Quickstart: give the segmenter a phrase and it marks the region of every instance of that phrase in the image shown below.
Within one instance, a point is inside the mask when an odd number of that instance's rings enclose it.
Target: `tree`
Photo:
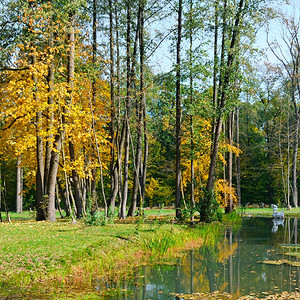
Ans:
[[[220,66],[220,71],[218,91],[217,115],[215,123],[212,144],[211,158],[209,170],[209,175],[206,187],[207,199],[207,203],[204,204],[203,210],[201,214],[201,219],[204,221],[208,221],[210,218],[210,209],[211,201],[210,199],[213,188],[218,151],[221,132],[223,120],[224,109],[228,99],[228,94],[229,88],[232,78],[232,69],[236,56],[236,47],[238,43],[241,23],[243,19],[244,11],[244,6],[245,4],[243,0],[240,0],[237,5],[236,10],[235,16],[233,19],[233,28],[231,34],[228,36],[231,36],[230,44],[228,50],[228,54],[226,64],[224,58],[224,52],[225,50],[223,42],[222,49]],[[223,23],[223,41],[227,33],[227,26]],[[224,21],[226,18],[227,8],[226,1],[224,1],[224,7],[223,16],[225,16]]]
[[[73,191],[69,188],[68,174],[75,172],[78,178],[79,195],[76,210],[78,218],[82,215],[81,207],[85,197],[86,190],[83,178],[90,176],[90,172],[86,170],[86,161],[91,161],[91,167],[97,165],[95,151],[96,147],[92,144],[94,132],[91,128],[90,103],[83,100],[91,95],[91,78],[84,68],[91,63],[91,49],[86,47],[83,38],[79,33],[75,40],[74,13],[77,3],[73,4],[60,14],[55,14],[54,6],[59,4],[53,1],[45,4],[32,4],[24,8],[23,17],[19,21],[30,24],[29,37],[25,35],[23,42],[19,44],[14,61],[18,65],[14,72],[7,69],[2,73],[3,82],[1,88],[1,109],[6,112],[3,121],[2,134],[3,148],[9,149],[9,153],[16,157],[22,157],[22,164],[30,170],[29,174],[37,174],[37,193],[38,207],[37,219],[55,221],[55,189],[57,178],[60,174],[60,152],[65,153],[62,166],[65,172],[65,188],[71,196]],[[94,105],[98,115],[93,119],[93,125],[96,121],[96,132],[98,144],[103,143],[104,131],[103,107],[107,96],[105,83],[98,78],[96,97]],[[14,141],[23,146],[15,149],[10,142]],[[68,152],[64,147],[65,142],[70,146]],[[75,74],[75,55],[77,55],[76,59],[76,77]],[[33,170],[37,165],[37,173]],[[75,54],[75,44],[78,48]],[[64,17],[68,14],[68,18]]]
[[[176,216],[179,220],[181,217],[181,212],[180,208],[181,202],[181,147],[181,113],[182,115],[181,108],[181,49],[182,15],[182,0],[179,0],[178,5],[178,14],[177,35],[176,58],[176,201],[175,199],[176,206]]]
[[[293,109],[293,140],[292,174],[292,201],[295,207],[298,207],[298,197],[297,174],[297,160],[298,154],[300,114],[300,110],[298,102],[300,95],[299,67],[300,55],[300,51],[299,30],[300,22],[293,18],[286,18],[282,15],[281,18],[283,29],[282,39],[283,45],[282,45],[277,42],[274,44],[269,43],[270,48],[282,65],[289,79],[289,91],[291,99],[291,106]],[[286,47],[287,51],[286,53],[283,47]]]

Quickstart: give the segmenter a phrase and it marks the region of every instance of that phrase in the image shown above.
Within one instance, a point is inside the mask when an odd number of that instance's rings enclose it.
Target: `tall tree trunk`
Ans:
[[[299,117],[298,113],[296,114],[295,115],[295,119],[296,117],[294,128],[293,150],[292,165],[292,201],[294,205],[294,207],[298,207],[298,196],[297,177],[297,164],[298,148],[299,140],[298,142],[299,136]]]
[[[7,195],[6,178],[6,166],[4,162],[4,173],[2,176],[1,169],[0,170],[0,179],[1,185],[3,185],[0,190],[0,193],[2,193],[2,197],[4,201],[4,205],[7,219],[10,224],[11,222],[8,206]]]
[[[115,78],[114,63],[114,46],[113,29],[114,31],[113,24],[113,9],[112,0],[109,0],[109,11],[110,31],[109,36],[110,34],[110,84],[111,106],[111,120],[110,127],[111,149],[110,175],[111,188],[110,201],[110,209],[113,215],[115,208],[115,203],[118,191],[118,177],[117,179],[118,174],[115,163],[115,150],[116,148],[115,129],[116,118],[115,113],[116,109],[115,104],[115,93],[114,82]]]
[[[140,60],[140,90],[139,97],[137,97],[137,103],[136,107],[137,111],[137,143],[136,147],[135,170],[134,180],[133,184],[132,199],[131,205],[127,216],[134,216],[137,205],[140,207],[140,203],[137,203],[138,199],[138,192],[141,198],[141,180],[140,176],[142,171],[142,146],[143,124],[143,113],[144,91],[144,64],[143,27],[144,0],[139,0],[139,10],[137,24],[137,32],[139,35]],[[139,202],[141,202],[140,199],[139,197]]]
[[[177,26],[178,26],[177,38],[176,57],[176,198],[175,202],[176,210],[176,218],[181,219],[181,207],[180,209],[181,203],[181,69],[180,71],[181,65],[181,59],[180,55],[181,45],[182,20],[182,0],[179,0],[178,5],[178,22]]]
[[[121,110],[120,84],[120,57],[119,34],[119,27],[118,12],[118,8],[115,4],[115,31],[116,37],[115,35],[116,55],[116,84],[117,116],[117,130],[116,139],[117,159],[115,168],[115,172],[118,174],[116,178],[117,182],[116,183],[118,186],[117,191],[118,189],[118,196],[120,205],[119,212],[121,212],[121,207],[123,202],[122,199],[122,188],[123,184],[122,179],[122,156],[124,147],[125,139],[125,126],[122,127]]]
[[[51,151],[51,156],[50,167],[48,177],[48,184],[47,188],[48,192],[48,220],[53,223],[56,219],[55,200],[56,195],[55,190],[57,178],[58,169],[60,156],[60,153],[62,145],[62,132],[59,132],[55,137],[55,142],[54,150]]]
[[[131,36],[131,1],[127,0],[127,22],[126,45],[126,63],[127,73],[126,71],[127,81],[126,85],[127,91],[126,97],[125,112],[125,118],[124,122],[125,130],[125,145],[124,168],[124,174],[123,193],[123,197],[121,205],[120,218],[124,219],[126,215],[126,207],[128,195],[128,191],[129,169],[129,161],[130,143],[129,120],[130,103],[131,97],[131,53],[130,49],[131,39],[130,34]]]
[[[66,170],[64,170],[64,175],[66,191],[66,200],[73,223],[77,222],[76,221],[75,218],[75,214],[77,214],[77,212],[75,202],[73,198],[72,191],[70,187],[68,176]],[[64,166],[66,163],[66,158],[64,146],[64,144],[62,141],[61,149],[63,164]],[[71,202],[72,199],[72,202],[74,210],[74,215],[73,212]],[[64,138],[63,139],[64,141]]]
[[[44,180],[44,184],[45,194],[49,193],[48,192],[48,179],[50,167],[52,147],[53,147],[52,142],[51,142],[53,138],[52,130],[53,132],[54,115],[53,111],[54,107],[53,108],[54,102],[53,96],[52,94],[54,90],[54,62],[52,57],[50,64],[48,68],[48,74],[47,78],[48,90],[49,95],[48,98],[48,120],[47,137],[46,146],[45,161]],[[50,32],[49,35],[49,54],[51,55],[54,46],[53,37],[52,20],[50,20],[50,24],[49,28]],[[50,4],[52,3],[52,0],[49,0]]]
[[[189,23],[190,21],[189,27],[190,25],[189,32],[189,39],[190,45],[189,45],[190,75],[189,73],[190,80],[189,84],[190,94],[190,104],[191,108],[190,117],[190,127],[191,145],[190,143],[191,151],[191,159],[190,163],[191,169],[191,191],[190,189],[191,197],[191,204],[193,208],[195,205],[194,185],[195,181],[194,162],[194,139],[193,108],[194,103],[193,86],[193,32],[192,28],[193,16],[193,0],[190,0],[190,10],[189,19],[190,17]],[[194,217],[194,213],[191,213],[191,221],[193,221]]]
[[[213,108],[216,109],[218,98],[218,86],[217,82],[218,74],[218,34],[219,24],[218,20],[219,10],[219,0],[215,0],[214,9],[214,58],[213,79],[213,100],[212,98],[213,104]],[[213,117],[212,122],[212,139],[215,131],[216,122],[215,124],[215,117]],[[222,52],[224,52],[224,45],[222,45]],[[226,8],[226,1],[224,1],[224,5]],[[223,30],[223,34],[224,36],[224,32]]]
[[[241,206],[241,170],[240,159],[240,155],[236,156],[236,181],[237,185],[236,185],[238,201],[239,201],[239,205]],[[239,146],[240,140],[240,136],[239,138],[240,133],[239,116],[239,108],[237,105],[236,110],[236,143],[239,150],[240,148],[240,144]]]
[[[288,110],[287,127],[287,161],[287,195],[288,202],[290,203],[290,107]]]
[[[23,211],[23,191],[22,193],[23,187],[23,170],[21,166],[21,157],[18,157],[17,162],[17,167],[16,186],[16,212],[18,213],[22,213]]]
[[[223,118],[223,111],[225,107],[227,95],[227,89],[228,91],[231,75],[231,70],[235,57],[235,53],[234,49],[236,45],[239,31],[240,27],[241,16],[244,4],[244,0],[240,0],[238,7],[237,13],[235,19],[234,26],[231,38],[230,46],[228,51],[227,64],[224,72],[224,76],[220,75],[220,82],[219,86],[220,96],[219,94],[220,99],[218,105],[218,115],[214,134],[213,139],[209,170],[209,174],[207,183],[206,188],[207,195],[205,200],[204,207],[203,213],[201,213],[200,217],[202,221],[206,221],[210,219],[210,208],[211,202],[210,195],[213,190],[214,179],[215,175],[215,171],[217,160],[218,150]],[[221,66],[221,74],[223,71]]]
[[[48,194],[48,206],[47,210],[48,216],[48,220],[52,222],[56,221],[55,198],[56,196],[55,191],[56,183],[59,161],[59,156],[61,149],[62,138],[62,134],[61,130],[57,133],[54,139],[55,143],[53,146],[50,140],[52,140],[53,136],[51,132],[53,128],[54,117],[53,110],[53,103],[54,105],[53,96],[50,94],[53,92],[54,78],[54,63],[52,59],[49,67],[48,74],[48,91],[50,95],[48,98],[49,112],[49,133],[48,140],[46,144],[45,167],[44,181],[45,195]],[[53,40],[53,32],[50,27],[50,35],[49,46],[50,52],[54,45]],[[55,150],[51,150],[52,147]]]
[[[37,161],[36,184],[36,190],[37,204],[36,211],[37,209],[36,220],[38,221],[47,219],[47,212],[48,200],[44,193],[44,149],[43,136],[41,132],[42,130],[42,113],[39,109],[36,114],[36,153]],[[36,75],[33,75],[33,79],[35,86],[34,98],[38,103],[37,88],[37,84],[38,80]],[[33,66],[36,64],[36,57],[34,54],[32,57]]]
[[[37,221],[42,220],[46,220],[47,216],[47,199],[44,195],[44,150],[42,128],[43,125],[42,120],[42,113],[39,108],[38,85],[38,79],[36,73],[37,72],[33,72],[32,78],[34,83],[33,97],[37,108],[35,124],[36,126],[36,157],[37,161],[36,180],[36,212],[37,210],[36,219]],[[37,59],[33,50],[30,54],[31,59],[31,63],[33,68],[37,65]],[[28,0],[28,5],[30,9],[33,12],[35,5],[32,1]],[[28,31],[30,32],[32,28],[31,27],[31,23],[28,27]],[[34,46],[34,42],[32,39],[30,42],[32,46]]]
[[[60,197],[62,200],[64,205],[64,209],[66,214],[66,217],[69,217],[70,215],[70,209],[67,197],[67,188],[66,188],[65,194],[61,185],[61,183],[58,179],[57,181],[57,185]]]
[[[209,176],[206,188],[207,192],[211,192],[213,187],[215,172],[216,162],[218,150],[219,142],[219,138],[221,133],[223,120],[222,120],[219,95],[221,95],[223,86],[225,63],[225,42],[227,30],[226,21],[227,23],[227,0],[224,0],[223,7],[223,16],[222,35],[221,54],[220,61],[220,65],[219,86],[217,86],[218,57],[217,56],[218,32],[218,3],[215,3],[215,30],[214,61],[214,72],[216,72],[214,75],[214,84],[213,99],[217,113],[219,109],[219,115],[216,120],[214,120],[212,128],[213,128],[211,154],[209,172]]]
[[[234,120],[233,122],[234,116],[233,112],[230,112],[228,116],[227,125],[227,132],[228,142],[230,146],[230,149],[227,156],[228,156],[227,165],[227,178],[230,189],[232,188],[232,180],[233,158],[233,154],[231,149],[233,145],[233,128]],[[231,192],[228,196],[228,202],[226,208],[225,206],[225,211],[226,213],[230,213],[232,211],[233,207],[233,199],[232,194]]]
[[[129,168],[129,155],[130,147],[129,126],[129,122],[126,116],[125,127],[126,127],[125,132],[125,148],[124,163],[123,188],[123,195],[122,199],[120,217],[121,219],[125,219],[126,215],[126,209],[128,194],[128,186],[129,174],[128,176]]]
[[[145,55],[145,51],[144,28],[144,18],[145,8],[147,1],[144,0],[142,4],[140,32],[140,68],[141,68],[140,72],[141,76],[140,85],[140,89],[142,109],[142,114],[144,135],[144,152],[143,161],[141,164],[141,178],[140,182],[141,186],[141,193],[138,205],[141,207],[143,206],[143,202],[145,198],[145,191],[147,172],[148,151],[149,151],[148,141],[147,122],[146,99],[145,87],[144,80],[144,75]]]
[[[92,57],[93,67],[96,68],[97,52],[97,0],[93,0],[93,11],[92,32],[93,30],[92,39]],[[96,181],[96,174],[97,172],[95,166],[92,170],[91,187],[90,185],[91,191],[90,190],[91,202],[91,212],[93,215],[96,211],[98,206],[97,200]],[[92,105],[91,110],[93,110],[96,105],[96,78],[93,77],[92,82]]]
[[[72,96],[74,85],[74,81],[75,59],[75,12],[72,7],[69,13],[69,41],[68,66],[68,76],[67,78],[69,89],[68,91],[70,96],[67,100],[69,106],[72,105]],[[75,201],[77,212],[77,217],[79,220],[82,216],[82,212],[83,210],[82,206],[80,186],[79,177],[76,169],[73,167],[72,171],[73,187],[75,194]],[[73,142],[69,140],[69,149],[70,159],[73,164],[75,160],[75,150]]]
[[[146,116],[147,118],[146,109],[146,101],[144,101],[143,110],[144,130],[144,153],[142,166],[143,168],[142,172],[141,187],[141,196],[140,203],[141,201],[141,206],[143,206],[143,202],[145,198],[145,191],[146,185],[147,171],[148,157],[149,149],[148,136],[147,123]]]

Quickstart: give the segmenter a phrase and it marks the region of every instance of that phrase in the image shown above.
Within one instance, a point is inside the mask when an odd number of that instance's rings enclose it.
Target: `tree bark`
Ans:
[[[144,22],[145,6],[145,2],[143,2],[142,7],[141,17],[140,40],[140,63],[141,69],[140,71],[141,75],[140,90],[141,96],[142,112],[143,126],[144,134],[143,132],[144,140],[144,152],[143,161],[141,164],[141,178],[140,182],[141,186],[141,193],[138,205],[141,207],[143,206],[143,202],[145,198],[145,191],[147,172],[148,150],[149,152],[147,125],[146,97],[144,79],[144,73],[145,55],[145,51],[144,28]]]
[[[51,147],[53,147],[52,143],[53,135],[52,133],[54,120],[54,115],[53,110],[54,100],[52,94],[54,90],[54,62],[52,58],[49,66],[48,69],[47,84],[48,82],[48,94],[49,92],[48,101],[48,119],[49,124],[47,130],[48,135],[47,133],[45,160],[44,180],[44,184],[45,194],[49,193],[48,192],[48,183],[49,177],[48,179],[49,173],[51,160],[51,156],[52,152]],[[50,20],[50,24],[49,31],[50,29],[49,38],[49,49],[50,49],[49,53],[51,56],[51,50],[52,50],[54,46],[53,37],[52,20]],[[48,1],[52,4],[52,0]]]
[[[191,180],[191,187],[190,191],[191,195],[191,204],[193,208],[195,205],[195,198],[194,191],[195,181],[194,160],[194,153],[195,149],[194,144],[194,134],[193,113],[194,100],[193,89],[193,33],[192,29],[193,13],[193,0],[190,0],[190,12],[189,19],[190,17],[189,23],[190,21],[189,27],[190,25],[189,32],[189,38],[190,46],[189,44],[190,58],[189,56],[190,64],[190,75],[189,73],[190,80],[189,84],[190,94],[190,107],[191,105],[190,111],[191,109],[190,116],[190,131],[191,141],[190,148],[191,146],[191,151],[190,155],[191,155],[190,161],[191,173],[190,182]],[[195,220],[194,219],[194,215],[192,211],[191,216],[191,221]]]
[[[74,85],[74,81],[75,59],[75,12],[72,8],[69,14],[69,41],[70,47],[69,45],[68,62],[68,78],[67,76],[69,97],[67,100],[69,107],[72,103],[72,96]],[[77,212],[77,217],[78,219],[82,218],[82,210],[83,212],[82,206],[80,186],[79,177],[77,171],[73,166],[72,173],[73,187],[75,194],[75,201]],[[75,150],[73,142],[69,140],[69,151],[71,163],[75,163]]]
[[[218,85],[217,81],[218,75],[218,34],[219,24],[218,20],[219,8],[218,9],[219,4],[219,0],[215,0],[214,10],[214,27],[215,25],[214,32],[214,58],[213,79],[213,100],[212,98],[213,109],[216,109],[217,105],[218,97]],[[212,121],[212,129],[211,134],[213,140],[215,129],[216,123],[215,116],[213,116]],[[222,46],[221,50],[223,54],[224,51],[224,45],[222,42]],[[226,9],[226,5],[227,1],[224,1],[224,6]],[[224,29],[223,31],[223,37],[224,35]],[[224,17],[223,20],[224,22]]]
[[[298,142],[299,136],[299,117],[298,112],[295,116],[296,118],[294,126],[294,133],[293,148],[292,167],[292,201],[294,205],[294,207],[298,207],[298,195],[297,176],[297,163],[298,157],[297,159],[298,153],[298,148],[299,140]]]
[[[37,202],[36,211],[37,209],[36,220],[38,221],[47,219],[47,212],[48,200],[44,193],[44,145],[42,133],[41,134],[42,128],[42,112],[38,110],[36,114],[36,153],[37,161],[36,184],[36,192]],[[35,85],[35,89],[34,96],[36,102],[38,102],[37,89],[37,77],[34,73],[33,80]],[[33,67],[36,63],[36,56],[32,54],[32,59]]]
[[[67,191],[66,189],[65,194],[62,188],[61,184],[59,180],[57,180],[57,184],[58,190],[60,197],[61,198],[63,202],[64,208],[66,215],[66,217],[69,217],[70,215],[70,209],[67,197],[66,195]]]
[[[140,207],[141,199],[140,197],[138,204],[138,193],[141,198],[141,181],[140,177],[142,170],[142,146],[143,124],[143,114],[144,92],[144,57],[143,24],[144,20],[143,19],[144,7],[143,0],[139,0],[139,10],[137,24],[137,32],[139,35],[140,60],[140,90],[139,97],[137,97],[137,102],[136,106],[137,112],[137,141],[136,150],[134,184],[133,182],[132,200],[131,205],[127,216],[134,216],[137,205]]]
[[[181,56],[180,52],[181,48],[181,43],[182,21],[182,0],[179,0],[178,5],[178,21],[177,36],[176,59],[176,197],[175,201],[176,211],[176,218],[181,219],[181,207],[180,209],[181,203],[181,69],[180,71],[181,65]]]
[[[240,156],[239,154],[237,157],[236,155],[236,181],[237,185],[236,187],[237,191],[237,195],[240,207],[241,205],[241,166],[240,161],[241,163]],[[236,143],[239,150],[240,148],[240,144],[239,146],[240,140],[240,134],[239,115],[239,108],[237,105],[236,110]]]
[[[110,38],[110,85],[111,107],[110,135],[111,141],[111,153],[110,172],[111,192],[110,197],[110,201],[109,205],[112,214],[114,214],[115,207],[115,203],[118,191],[118,173],[116,169],[115,162],[115,151],[116,147],[115,130],[116,117],[115,113],[116,109],[115,104],[115,86],[114,79],[115,81],[114,60],[114,53],[113,22],[113,9],[112,0],[109,0],[109,8],[110,34],[109,32]]]
[[[18,213],[22,213],[23,211],[23,178],[22,173],[23,175],[23,170],[21,166],[21,159],[22,158],[18,157],[17,162],[17,167],[16,186],[16,212]]]
[[[131,41],[131,1],[127,0],[127,21],[126,44],[126,70],[127,68],[126,74],[127,78],[126,87],[127,92],[126,93],[125,116],[124,122],[125,130],[125,144],[124,167],[124,173],[123,192],[123,196],[121,205],[120,216],[121,219],[125,219],[126,215],[126,207],[128,195],[128,191],[129,169],[129,161],[130,143],[129,120],[130,103],[131,97],[131,53],[130,49]]]
[[[6,173],[5,162],[4,165],[4,172],[3,176],[0,168],[0,179],[1,185],[3,185],[0,190],[0,193],[2,193],[2,197],[4,201],[4,205],[7,218],[8,222],[11,223],[11,221],[8,206],[7,195],[6,178]]]
[[[48,109],[49,117],[49,127],[48,132],[50,132],[46,146],[45,162],[44,183],[45,195],[48,195],[48,207],[47,211],[48,215],[48,220],[52,222],[56,221],[55,199],[56,195],[55,190],[58,168],[60,150],[61,152],[62,133],[60,128],[54,139],[54,145],[50,142],[54,136],[51,132],[53,128],[54,119],[53,108],[54,103],[52,93],[54,89],[54,63],[52,59],[49,68],[47,81],[49,86],[48,90],[49,94],[48,100],[49,110]],[[51,50],[54,46],[53,39],[53,32],[51,27],[50,30],[50,35],[49,46]],[[55,150],[51,150],[52,146]]]
[[[230,148],[233,146],[233,127],[234,121],[233,123],[234,116],[233,112],[230,112],[227,121],[227,131],[228,143],[230,146]],[[228,153],[227,166],[227,178],[229,187],[232,188],[232,180],[233,158],[233,154],[231,149],[230,149]],[[226,213],[230,213],[232,211],[233,207],[233,198],[231,192],[228,196],[228,202],[226,208],[225,206],[225,211]]]

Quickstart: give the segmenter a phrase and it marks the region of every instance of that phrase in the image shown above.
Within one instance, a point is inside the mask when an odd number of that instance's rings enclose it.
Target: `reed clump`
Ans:
[[[159,232],[161,233],[156,233],[144,239],[144,247],[146,251],[150,251],[152,257],[157,256],[163,256],[168,253],[169,254],[171,254],[173,248],[182,246],[183,241],[183,237],[179,235],[177,235],[173,232]]]
[[[242,222],[242,218],[240,214],[236,211],[232,211],[231,213],[225,214],[223,216],[223,222],[226,224],[240,226]]]

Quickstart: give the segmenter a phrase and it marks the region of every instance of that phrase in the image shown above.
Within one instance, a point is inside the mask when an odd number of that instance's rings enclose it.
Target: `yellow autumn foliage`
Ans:
[[[238,203],[238,198],[236,192],[235,187],[232,186],[230,187],[227,181],[222,179],[220,179],[216,181],[215,186],[215,191],[217,200],[219,203],[221,207],[225,208],[227,205],[230,198],[231,196],[232,198],[233,207],[234,205],[235,207]]]
[[[194,136],[195,150],[193,154],[194,164],[195,183],[196,182],[194,191],[195,195],[195,200],[198,201],[203,195],[203,187],[207,181],[210,161],[211,134],[211,125],[209,121],[203,118],[198,117],[194,117],[194,127],[198,129]],[[189,132],[187,128],[184,129],[185,134],[182,139],[183,148],[184,148],[182,157],[182,184],[185,189],[191,180],[191,168],[190,137]]]
[[[91,125],[94,124],[104,171],[108,169],[109,157],[108,137],[106,131],[109,112],[109,89],[107,83],[98,76],[95,83],[96,89],[95,97],[92,104],[92,76],[84,70],[84,64],[91,64],[92,53],[79,30],[76,42],[76,67],[74,83],[71,94],[66,78],[67,66],[67,54],[69,46],[67,42],[68,32],[67,26],[58,17],[56,22],[49,20],[51,9],[51,2],[23,11],[19,20],[25,25],[31,24],[31,34],[39,43],[31,43],[25,42],[17,46],[14,52],[14,61],[19,71],[5,71],[0,74],[1,79],[0,92],[0,118],[1,122],[0,143],[0,153],[1,159],[15,159],[22,156],[22,166],[26,167],[25,179],[30,185],[34,185],[36,165],[36,142],[37,136],[43,139],[44,146],[48,142],[54,151],[54,136],[63,131],[64,141],[64,150],[66,154],[65,164],[61,163],[60,166],[69,173],[75,168],[81,177],[89,176],[87,165],[94,167],[99,166],[95,143],[95,135]],[[54,60],[55,76],[54,82],[49,82],[47,78],[50,65]],[[69,158],[68,147],[69,141],[74,144],[76,160],[72,162]],[[51,30],[58,31],[53,40],[54,46],[50,47],[48,43]],[[41,113],[41,123],[36,123],[37,113]],[[31,59],[34,54],[37,63],[32,63]],[[53,91],[49,92],[49,85],[52,85]],[[54,104],[48,104],[51,97]],[[93,120],[91,113],[93,109]]]

